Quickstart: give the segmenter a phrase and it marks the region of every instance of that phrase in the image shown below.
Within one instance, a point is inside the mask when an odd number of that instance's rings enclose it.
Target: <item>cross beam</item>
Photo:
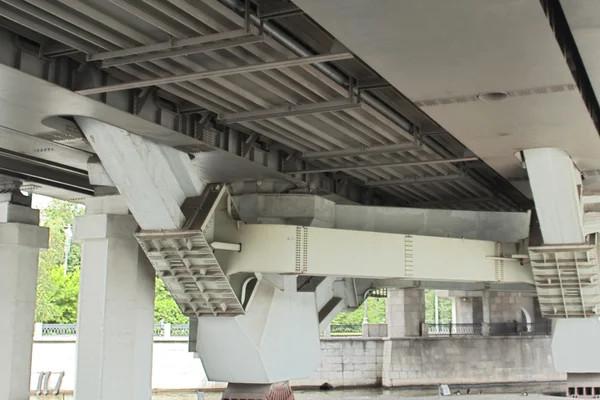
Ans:
[[[140,46],[118,50],[101,52],[87,56],[88,61],[104,60],[141,54],[165,50],[169,50],[186,46],[190,46],[214,42],[230,39],[238,38],[246,35],[248,33],[243,29],[240,29],[231,31],[193,37],[183,39],[169,40],[148,45]]]
[[[420,150],[421,146],[411,142],[405,143],[366,147],[366,146],[355,148],[341,149],[313,152],[306,152],[302,154],[301,158],[308,160],[309,159],[328,159],[342,157],[390,153],[406,151]]]
[[[242,66],[235,67],[217,70],[212,70],[151,79],[134,81],[125,83],[104,86],[77,91],[76,93],[83,95],[89,95],[131,89],[169,84],[188,81],[207,79],[262,71],[299,66],[309,64],[327,62],[354,58],[351,53],[345,52],[343,53],[336,53],[297,58],[293,59]]]
[[[438,176],[424,177],[412,178],[389,180],[385,180],[369,181],[365,182],[366,186],[372,187],[389,186],[402,186],[416,184],[428,184],[444,182],[459,180],[464,178],[464,176],[456,174],[457,175],[448,175]]]
[[[451,163],[468,162],[480,160],[476,157],[466,157],[464,158],[442,159],[397,162],[371,164],[349,165],[345,165],[334,167],[301,170],[286,172],[286,174],[299,174],[297,173],[305,174],[329,172],[350,171],[367,169],[372,168],[395,167],[409,167],[425,165],[450,164]]]
[[[225,124],[240,123],[254,121],[303,115],[330,112],[349,110],[356,109],[361,107],[360,103],[352,102],[346,99],[338,100],[326,102],[300,105],[289,105],[271,109],[255,110],[246,112],[234,113],[225,113],[221,114],[218,122]]]
[[[110,67],[150,61],[162,59],[202,53],[252,44],[264,41],[264,36],[262,35],[258,36],[251,34],[234,39],[211,43],[158,52],[153,52],[145,54],[108,60],[102,63],[102,67]]]

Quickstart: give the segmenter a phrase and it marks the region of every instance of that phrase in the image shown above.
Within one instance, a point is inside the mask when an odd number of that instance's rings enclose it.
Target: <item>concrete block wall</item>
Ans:
[[[453,299],[454,301],[455,313],[456,319],[455,323],[459,324],[468,323],[474,323],[473,306],[474,297],[457,297]],[[480,320],[476,322],[481,322]]]
[[[526,322],[523,318],[522,309],[525,309],[531,318],[532,322],[534,322],[535,315],[534,298],[530,296],[526,296],[517,292],[489,292],[489,323],[499,323],[510,322],[514,320],[518,322]]]
[[[444,338],[392,339],[384,342],[382,385],[387,387],[412,385],[463,384],[514,382],[536,382],[565,381],[566,375],[555,372],[550,346],[550,338],[544,337],[470,337],[468,338]]]
[[[327,382],[335,386],[400,386],[450,384],[462,384],[514,382],[541,382],[566,381],[566,374],[555,373],[550,346],[550,337],[514,337],[414,338],[334,338],[321,340],[321,360],[317,371],[307,379],[292,381],[295,387],[317,387]],[[209,381],[204,371],[201,360],[188,353],[186,340],[156,340],[154,344],[152,384],[154,390],[175,390],[220,389],[226,387],[226,383]],[[31,389],[35,389],[38,371],[65,372],[62,390],[69,392],[73,390],[75,373],[75,338],[69,341],[35,341],[33,349],[33,366]]]
[[[424,290],[420,289],[401,289],[399,290],[388,290],[387,294],[386,313],[386,319],[388,326],[388,335],[391,337],[417,337],[421,335],[421,325],[425,320],[425,305]]]
[[[322,339],[321,344],[321,360],[317,371],[308,379],[292,381],[292,385],[296,386],[313,387],[319,386],[326,382],[334,386],[377,386],[381,384],[383,365],[383,339],[341,338],[339,339]]]
[[[482,297],[456,297],[454,300],[454,305],[455,309],[456,319],[455,323],[460,324],[483,323],[483,304]]]
[[[363,324],[363,337],[375,338],[378,337],[382,338],[384,337],[388,337],[388,328],[387,324]]]

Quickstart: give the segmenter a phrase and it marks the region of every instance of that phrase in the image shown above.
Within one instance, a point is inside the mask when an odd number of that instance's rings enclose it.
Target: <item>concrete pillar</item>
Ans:
[[[460,324],[473,324],[473,297],[454,297],[454,302],[456,309],[456,319],[455,323]]]
[[[29,398],[30,388],[32,346],[34,327],[39,250],[48,248],[48,229],[39,227],[39,212],[24,205],[13,204],[7,201],[0,204],[0,269],[1,273],[0,284],[0,346],[0,399],[11,400],[24,400]]]
[[[421,289],[404,289],[394,290],[388,289],[387,294],[387,304],[386,316],[388,327],[388,336],[391,338],[421,336],[421,325],[425,320],[425,304],[424,291]]]
[[[475,324],[484,322],[483,317],[483,303],[481,297],[455,297],[456,317],[456,324]]]
[[[520,323],[524,323],[528,322],[525,317],[526,313],[530,318],[534,313],[534,306],[533,297],[531,296],[524,295],[518,292],[489,292],[489,323],[507,323],[516,321]]]
[[[75,398],[85,400],[148,400],[151,396],[151,383],[154,295],[154,271],[134,237],[138,225],[129,213],[121,196],[109,196],[87,200],[86,216],[77,218],[75,226],[75,238],[83,243],[77,334],[77,365],[75,389]]]
[[[490,298],[490,292],[484,291],[482,295],[482,315],[483,319],[482,322],[488,325],[491,321]]]

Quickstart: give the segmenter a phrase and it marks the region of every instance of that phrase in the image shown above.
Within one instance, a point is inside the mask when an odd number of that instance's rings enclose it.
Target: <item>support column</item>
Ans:
[[[455,297],[454,299],[456,310],[456,319],[455,323],[460,324],[476,324],[483,323],[483,310],[482,297],[478,296],[474,297],[471,296],[467,297],[462,296],[460,297]]]
[[[77,218],[75,226],[75,238],[83,243],[77,334],[77,365],[75,394],[78,399],[91,400],[148,400],[151,396],[151,378],[153,334],[154,290],[155,272],[133,236],[138,226],[121,196],[108,196],[87,200],[86,216]]]
[[[453,299],[456,309],[456,324],[471,324],[474,322],[473,315],[473,297],[456,297]]]
[[[387,294],[387,304],[386,316],[388,327],[388,336],[392,338],[421,336],[421,325],[425,320],[425,308],[424,291],[421,289],[404,289],[394,290],[388,289]]]
[[[408,379],[408,372],[401,372],[399,369],[401,364],[398,359],[399,349],[404,349],[411,344],[403,338],[422,336],[421,328],[422,324],[425,320],[425,301],[424,290],[420,289],[387,289],[386,316],[389,339],[384,341],[382,365],[382,385],[385,387],[400,386],[404,380]],[[427,331],[422,333],[426,335]]]
[[[8,400],[24,400],[29,398],[30,388],[32,346],[34,327],[39,250],[48,248],[48,228],[39,227],[39,212],[26,205],[13,204],[4,197],[5,202],[0,203],[0,268],[2,275],[0,282],[0,320],[2,324],[0,331],[0,398]],[[11,196],[9,193],[2,196]]]

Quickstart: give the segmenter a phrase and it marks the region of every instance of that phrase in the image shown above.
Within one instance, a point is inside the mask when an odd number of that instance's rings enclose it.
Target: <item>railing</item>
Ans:
[[[181,338],[189,336],[189,324],[170,324],[167,323],[154,325],[153,331],[154,337],[163,338],[176,337]],[[76,324],[37,324],[36,329],[40,332],[42,337],[59,336],[73,336],[77,334]],[[363,328],[362,324],[356,324],[354,325],[331,325],[330,330],[330,335],[339,337],[350,336],[361,336]]]
[[[331,336],[343,337],[344,336],[362,336],[363,332],[363,328],[362,324],[349,324],[345,325],[330,325],[329,331]]]
[[[165,333],[164,325],[154,325],[154,337],[163,337]]]
[[[475,335],[494,336],[512,336],[551,335],[551,321],[543,321],[534,323],[519,323],[515,322],[497,323],[449,324],[428,324],[428,335],[433,337],[440,336],[471,336]]]
[[[41,331],[41,336],[71,336],[76,335],[76,324],[43,324]]]
[[[77,332],[77,328],[76,324],[36,324],[36,330],[38,335],[43,337],[60,336],[75,336]],[[154,337],[187,337],[189,334],[189,326],[186,324],[156,324],[153,329]]]
[[[171,336],[178,337],[188,337],[189,335],[189,325],[187,324],[172,324],[171,327],[171,331],[170,329]]]
[[[428,336],[435,337],[464,336],[513,336],[550,335],[552,326],[551,321],[544,321],[533,323],[517,323],[513,322],[488,324],[484,323],[464,324],[427,324]],[[36,335],[46,337],[73,336],[77,334],[76,324],[36,324]],[[183,338],[189,336],[189,325],[185,324],[158,324],[154,326],[154,337],[167,338],[174,337]],[[340,337],[363,336],[363,324],[346,324],[344,325],[330,325],[328,335],[332,337]]]
[[[429,336],[461,336],[478,335],[482,335],[482,324],[429,324],[428,327],[428,332]]]
[[[489,324],[489,335],[496,336],[533,335],[550,335],[552,326],[551,321],[541,321],[543,322],[529,323],[517,323],[513,322],[503,323],[493,323]]]

